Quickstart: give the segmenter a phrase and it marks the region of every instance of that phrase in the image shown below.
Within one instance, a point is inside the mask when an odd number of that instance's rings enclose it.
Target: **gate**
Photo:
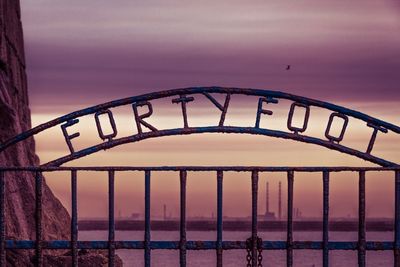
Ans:
[[[78,266],[78,249],[108,249],[109,266],[114,266],[115,250],[120,249],[128,249],[143,250],[145,266],[151,266],[151,251],[161,249],[180,250],[180,266],[186,266],[186,250],[216,250],[217,266],[223,266],[223,251],[240,249],[248,251],[247,259],[243,259],[243,265],[252,266],[268,266],[268,262],[262,262],[262,252],[268,253],[269,250],[286,250],[286,266],[293,266],[293,250],[303,249],[322,250],[322,266],[329,267],[329,251],[338,250],[358,250],[358,266],[366,266],[366,251],[373,250],[394,251],[394,266],[400,266],[400,165],[373,155],[373,150],[377,134],[390,132],[400,134],[400,127],[371,117],[362,113],[324,102],[275,91],[233,88],[209,87],[198,87],[163,91],[109,102],[71,113],[35,127],[7,141],[0,145],[0,153],[9,147],[51,127],[60,127],[70,153],[40,166],[0,167],[0,264],[5,267],[5,256],[8,249],[31,249],[36,251],[36,266],[43,266],[42,249],[70,249],[73,266]],[[317,145],[351,155],[379,165],[375,167],[281,167],[257,166],[252,167],[230,166],[218,166],[214,167],[202,166],[128,167],[61,167],[62,164],[102,150],[124,144],[162,136],[195,134],[198,133],[246,133],[294,140]],[[77,200],[77,181],[79,172],[85,171],[108,172],[108,241],[78,241]],[[214,172],[216,176],[217,196],[217,234],[214,240],[206,241],[186,240],[186,188],[187,172]],[[143,240],[115,241],[114,196],[114,176],[116,172],[133,172],[142,172],[145,183],[145,232]],[[5,172],[31,172],[35,176],[36,200],[35,220],[36,226],[36,240],[6,240],[5,227]],[[329,186],[331,172],[357,172],[359,176],[359,195],[358,242],[329,241]],[[150,202],[151,189],[150,184],[152,173],[160,171],[180,172],[180,241],[155,241],[151,239]],[[293,241],[293,186],[296,173],[301,172],[320,173],[323,184],[323,236],[321,241]],[[258,183],[259,173],[283,172],[287,174],[287,241],[273,241],[261,240],[258,236],[258,220],[257,213]],[[377,171],[389,173],[395,177],[394,191],[395,197],[394,232],[393,241],[366,241],[365,190],[366,172]],[[69,171],[71,176],[71,240],[44,241],[42,237],[42,190],[43,174],[58,171]],[[252,200],[251,235],[249,240],[223,241],[223,177],[226,172],[246,172],[251,186]],[[232,95],[244,95],[258,97],[258,104],[255,110],[255,127],[225,126],[225,119]],[[183,128],[159,129],[145,121],[153,114],[152,100],[173,96],[172,103],[180,105],[182,110]],[[190,127],[186,110],[189,104],[199,95],[206,97],[221,113],[218,126]],[[70,126],[80,123],[78,117],[94,115],[99,137],[103,141],[97,145],[75,151],[71,140],[80,136],[78,132],[71,133]],[[364,152],[341,145],[350,117],[363,122],[373,132]],[[267,105],[278,104],[280,100],[291,100],[287,123],[287,131],[278,131],[260,127],[261,117],[273,115]],[[111,108],[123,105],[131,105],[138,133],[130,136],[119,137]],[[323,139],[303,134],[307,129],[312,107],[324,108],[331,111]],[[297,108],[305,109],[303,124],[300,128],[292,122]],[[112,132],[107,134],[103,130],[100,118],[101,114],[107,116]],[[335,120],[342,120],[342,128],[338,136],[332,133],[331,128]],[[216,99],[214,94],[224,95],[225,99],[221,102]],[[137,107],[145,107],[149,110],[142,114]]]

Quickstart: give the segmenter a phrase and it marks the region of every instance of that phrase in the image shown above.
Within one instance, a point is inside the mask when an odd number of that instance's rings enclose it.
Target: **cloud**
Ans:
[[[398,13],[385,2],[370,1],[345,3],[309,1],[270,3],[255,1],[250,4],[237,1],[222,2],[136,1],[118,1],[118,5],[109,1],[44,1],[23,2],[24,20],[31,102],[34,107],[54,103],[70,104],[75,102],[77,93],[86,105],[146,92],[178,87],[215,85],[275,89],[330,101],[345,100],[374,101],[378,99],[383,101],[399,99],[400,94],[398,89],[400,62],[398,55],[400,44]],[[292,64],[291,71],[285,71],[286,64]]]

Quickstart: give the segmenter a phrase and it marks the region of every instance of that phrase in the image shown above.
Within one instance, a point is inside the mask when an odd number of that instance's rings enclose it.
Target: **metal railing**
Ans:
[[[394,255],[394,266],[400,266],[400,167],[237,167],[226,167],[184,166],[180,167],[20,167],[0,168],[0,264],[5,267],[7,249],[34,249],[36,253],[36,266],[43,266],[43,249],[49,249],[58,250],[70,248],[73,266],[78,266],[78,249],[108,249],[109,266],[114,266],[115,251],[119,249],[144,250],[144,263],[146,267],[151,265],[151,250],[168,249],[179,250],[180,266],[186,266],[186,254],[188,250],[215,250],[217,266],[223,266],[223,251],[239,249],[251,251],[251,266],[258,266],[257,258],[259,249],[266,250],[286,250],[286,266],[293,266],[293,250],[303,249],[322,250],[322,266],[329,267],[329,251],[336,250],[358,250],[358,266],[366,266],[366,251],[372,250],[393,251]],[[85,171],[108,172],[108,209],[109,213],[108,222],[108,241],[78,241],[77,182],[78,174]],[[186,233],[186,185],[188,172],[206,172],[216,172],[217,200],[217,231],[215,240],[205,241],[187,240]],[[6,240],[5,223],[5,172],[30,172],[35,175],[36,201],[35,219],[36,225],[36,240]],[[127,240],[115,241],[114,193],[115,172],[144,172],[145,188],[145,228],[143,240]],[[150,184],[152,173],[160,171],[180,172],[180,241],[156,241],[151,239],[150,199],[151,191]],[[331,172],[358,172],[359,178],[358,188],[359,194],[358,241],[329,241],[329,192],[330,176]],[[293,198],[295,174],[300,172],[320,173],[323,184],[323,212],[322,217],[323,233],[321,241],[293,241]],[[286,241],[272,241],[264,240],[261,244],[257,244],[258,236],[258,187],[259,173],[287,172],[287,236]],[[393,241],[366,241],[366,235],[365,192],[366,172],[381,171],[392,173],[395,181],[394,188],[395,199],[394,232]],[[44,241],[42,230],[42,196],[43,174],[58,171],[69,171],[71,176],[71,240]],[[252,204],[251,243],[250,248],[246,240],[224,241],[223,236],[223,177],[225,172],[242,172],[244,179],[248,176],[251,184]]]
[[[248,257],[250,266],[256,266],[260,263],[259,252],[263,250],[287,250],[287,266],[293,266],[293,250],[300,249],[323,250],[323,266],[329,266],[329,250],[357,250],[359,266],[365,266],[366,250],[392,250],[394,254],[394,266],[400,266],[400,165],[377,156],[373,150],[378,134],[400,134],[400,127],[369,116],[363,113],[326,102],[276,91],[244,88],[200,87],[191,87],[157,92],[115,100],[73,112],[39,125],[0,143],[0,153],[21,142],[51,128],[59,127],[70,153],[46,163],[39,167],[0,167],[0,193],[1,197],[0,230],[0,262],[4,267],[6,250],[11,249],[36,249],[36,266],[43,266],[43,249],[72,249],[73,266],[77,266],[78,249],[109,249],[109,266],[114,266],[115,249],[144,249],[145,266],[150,266],[151,250],[164,249],[180,250],[180,266],[186,266],[186,250],[216,250],[217,266],[222,266],[223,250],[238,249],[245,249],[250,253]],[[316,145],[347,154],[376,164],[383,167],[190,167],[57,167],[69,162],[106,149],[151,138],[176,135],[200,134],[203,133],[233,133],[259,135],[292,140]],[[77,186],[78,173],[85,171],[108,172],[109,196],[108,241],[78,241]],[[186,240],[186,190],[187,172],[209,171],[216,172],[217,182],[217,235],[214,241],[198,241]],[[5,172],[30,172],[35,175],[36,193],[36,241],[5,240]],[[114,184],[115,172],[139,171],[144,173],[145,187],[145,231],[144,240],[115,241],[114,195]],[[334,242],[329,240],[329,194],[330,172],[359,172],[359,229],[357,242]],[[150,205],[150,183],[152,172],[165,171],[180,172],[180,241],[151,241]],[[370,171],[380,171],[393,172],[395,176],[395,219],[393,242],[366,241],[365,190],[365,174]],[[262,241],[258,235],[258,218],[257,214],[258,180],[260,172],[286,172],[288,188],[287,241]],[[68,170],[71,174],[72,209],[71,214],[71,240],[44,241],[42,233],[42,197],[43,173]],[[317,172],[321,174],[323,189],[323,208],[322,221],[323,235],[321,241],[293,241],[293,194],[295,177],[297,172]],[[248,172],[251,178],[252,198],[251,237],[247,240],[223,241],[223,212],[222,208],[223,194],[223,177],[225,172]],[[171,97],[173,105],[178,104],[182,110],[183,128],[159,129],[147,121],[153,114],[153,101]],[[259,104],[254,106],[255,121],[246,127],[235,125],[225,125],[225,119],[229,111],[231,96],[240,96],[253,97]],[[188,119],[187,109],[191,102],[202,98],[210,102],[220,114],[219,124],[199,127],[193,127]],[[80,136],[79,132],[68,127],[78,124],[80,117],[94,116],[99,143],[77,150],[70,141]],[[359,150],[341,143],[347,130],[350,119],[362,122],[371,135],[365,150]],[[288,112],[286,130],[275,130],[259,126],[262,117],[274,115],[270,107],[282,101],[288,101],[290,105]],[[125,105],[130,105],[137,130],[127,135],[118,133],[112,109]],[[330,112],[323,137],[307,135],[307,129],[313,109],[324,109]],[[341,121],[342,127],[338,135],[334,135],[331,130],[334,120]],[[298,108],[304,110],[301,126],[293,123]],[[105,116],[109,119],[104,122],[112,131],[105,134],[100,116]],[[223,97],[224,102],[215,98],[216,93]],[[145,111],[139,111],[138,107],[144,107]]]

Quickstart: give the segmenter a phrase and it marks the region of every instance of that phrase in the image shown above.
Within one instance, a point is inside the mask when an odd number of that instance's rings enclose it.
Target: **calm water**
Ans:
[[[322,257],[321,251],[303,250],[294,250],[294,266],[304,267],[321,266]],[[179,252],[174,250],[156,250],[152,252],[152,266],[179,266]],[[215,266],[215,251],[187,251],[187,266]],[[357,266],[357,251],[330,251],[330,262],[332,267],[340,267]],[[374,267],[385,266],[393,266],[393,254],[390,250],[386,252],[367,252],[367,266]],[[125,266],[143,266],[143,250],[117,250],[117,253],[123,261]],[[243,250],[224,251],[223,258],[224,266],[234,267],[235,266],[245,266],[245,260],[246,252]],[[285,266],[286,262],[286,251],[264,251],[263,255],[264,259],[264,266]],[[107,240],[107,231],[79,231],[79,240]],[[141,231],[116,231],[116,240],[142,240],[144,233]],[[357,240],[357,232],[330,232],[330,241],[353,241]],[[215,240],[216,232],[192,231],[188,231],[187,236],[188,240]],[[152,240],[179,240],[179,232],[173,231],[152,231]],[[367,240],[382,241],[392,241],[393,232],[367,232]],[[294,240],[311,240],[316,241],[321,240],[321,232],[294,232]],[[249,232],[234,232],[224,231],[224,240],[245,240],[250,236]],[[261,232],[260,235],[264,240],[285,240],[286,232]]]

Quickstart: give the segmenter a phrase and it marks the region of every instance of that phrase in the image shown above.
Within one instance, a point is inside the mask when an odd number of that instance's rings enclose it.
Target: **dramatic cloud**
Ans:
[[[26,1],[22,3],[28,61],[31,99],[33,106],[71,103],[76,101],[76,93],[80,94],[80,104],[90,104],[151,91],[188,86],[213,85],[277,89],[311,97],[330,100],[389,100],[399,99],[400,69],[400,31],[399,9],[390,1],[380,1],[323,2],[317,1],[282,1],[276,2],[254,1],[250,4],[239,1],[220,2],[208,1],[145,1]],[[284,70],[287,64],[293,65],[290,71]]]
[[[205,1],[151,0],[142,1],[124,0],[21,0],[28,69],[30,101],[35,125],[70,111],[119,98],[166,89],[194,86],[228,86],[279,90],[341,104],[399,124],[400,78],[400,7],[397,1],[376,0],[326,1],[313,0],[279,1],[251,0]],[[74,164],[93,165],[113,164],[170,165],[196,164],[213,165],[360,165],[359,161],[339,153],[292,142],[251,136],[219,136],[203,135],[164,139],[128,145],[87,157]],[[90,174],[80,174],[79,187],[82,193],[79,203],[81,216],[105,216],[105,194],[107,186],[106,177]],[[368,216],[393,216],[393,177],[387,176],[385,180],[373,173],[367,180]],[[247,216],[250,209],[250,180],[243,176],[237,175],[224,180],[224,214],[231,216]],[[332,179],[332,216],[357,215],[357,178],[346,173],[341,180]],[[320,216],[321,212],[321,177],[317,174],[302,178],[296,174],[295,200],[306,216]],[[133,178],[129,172],[123,180],[117,179],[116,209],[126,214],[143,210],[143,177],[136,173]],[[173,216],[178,215],[179,182],[160,172],[161,179],[152,185],[154,215],[160,215],[164,203],[171,207]],[[196,198],[188,209],[189,216],[201,214],[208,216],[215,211],[215,196],[209,189],[215,187],[215,177],[208,174],[200,177],[197,187],[188,186]],[[43,163],[65,155],[66,146],[59,127],[36,137],[38,152]],[[399,144],[392,136],[380,134],[375,150],[381,156],[397,162],[400,150],[393,144]],[[67,174],[48,174],[47,181],[64,203],[69,203],[68,180]],[[168,99],[162,107],[169,111],[162,113],[158,122],[167,128],[182,123],[181,110]],[[255,105],[241,101],[236,111],[230,107],[227,119],[232,121],[231,116],[254,126]],[[197,97],[189,109],[190,123],[207,120],[221,113],[207,101],[211,114],[205,113],[207,105],[193,106],[199,102]],[[346,142],[363,151],[372,131],[363,124],[344,138]],[[119,131],[129,133],[134,125],[131,108],[121,120],[123,125]],[[99,142],[97,134],[93,131],[79,137],[78,145],[87,146],[91,142]],[[313,110],[311,123],[320,127],[323,135],[327,120]],[[288,108],[274,111],[274,117],[286,126]],[[284,176],[278,177],[274,174],[270,182],[275,191],[278,181],[286,181]],[[80,126],[89,131],[90,127],[81,119]],[[265,120],[271,128],[272,117]],[[259,184],[265,185],[265,176]]]

